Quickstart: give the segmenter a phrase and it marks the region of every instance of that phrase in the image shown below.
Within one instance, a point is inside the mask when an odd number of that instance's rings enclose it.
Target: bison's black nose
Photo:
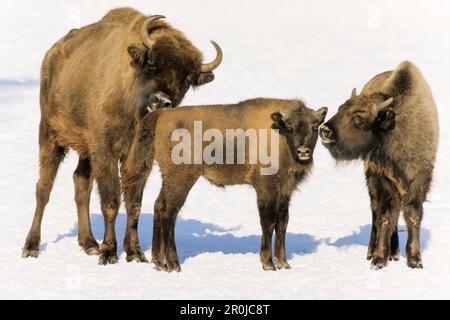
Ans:
[[[159,92],[154,94],[150,97],[151,104],[155,107],[158,108],[170,108],[173,106],[172,102],[168,97],[168,96],[162,93]]]
[[[302,146],[297,149],[297,155],[299,159],[304,160],[308,160],[311,156],[311,149],[307,147]]]
[[[333,131],[329,127],[324,124],[320,127],[319,132],[321,138],[323,143],[329,143],[334,142],[333,135]]]

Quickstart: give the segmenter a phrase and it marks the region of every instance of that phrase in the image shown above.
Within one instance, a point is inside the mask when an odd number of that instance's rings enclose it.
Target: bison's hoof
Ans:
[[[277,263],[277,267],[279,270],[286,269],[291,269],[291,266],[285,261],[283,262],[279,262]]]
[[[372,270],[379,270],[387,266],[387,259],[380,257],[375,256],[372,260],[371,267]]]
[[[181,268],[178,261],[173,261],[175,262],[167,262],[166,265],[166,271],[169,272],[181,272]]]
[[[100,249],[97,247],[90,247],[92,248],[84,249],[84,250],[87,255],[91,256],[96,255],[100,255]]]
[[[102,248],[101,253],[99,257],[99,265],[115,264],[118,262],[118,258],[116,249],[114,248]]]
[[[158,260],[154,259],[152,261],[155,265],[156,270],[159,271],[168,271],[167,269],[167,265],[164,263]]]
[[[423,269],[423,264],[420,255],[416,255],[414,256],[408,257],[407,262],[408,267],[416,269]]]
[[[398,261],[400,258],[400,252],[398,251],[399,252],[391,253],[389,260],[392,261]]]
[[[85,241],[80,241],[79,239],[79,244],[87,255],[91,256],[92,255],[99,255],[101,251],[100,250],[99,246],[95,239],[89,239]]]
[[[22,258],[27,258],[31,257],[34,258],[38,258],[39,254],[39,249],[30,249],[24,248],[22,251]]]
[[[262,264],[264,270],[267,271],[275,271],[277,270],[275,266],[272,262],[266,262]]]
[[[144,263],[148,263],[148,261],[144,254],[128,254],[126,258],[126,261],[130,263],[131,262]]]
[[[99,255],[99,265],[115,264],[118,262],[118,258],[117,255],[111,255],[109,256],[103,253]]]

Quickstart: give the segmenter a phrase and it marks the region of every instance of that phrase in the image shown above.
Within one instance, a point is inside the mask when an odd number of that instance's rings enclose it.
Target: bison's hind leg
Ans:
[[[154,207],[154,225],[152,249],[152,260],[155,264],[158,270],[171,272],[173,271],[180,272],[181,270],[175,242],[175,226],[178,213],[184,204],[190,190],[197,180],[199,176],[190,170],[184,168],[175,172],[173,171],[169,174],[163,174],[163,185]]]
[[[53,185],[59,166],[65,155],[66,149],[58,145],[46,122],[41,120],[40,127],[39,138],[40,150],[39,154],[40,164],[40,176],[36,188],[36,205],[35,212],[31,228],[26,239],[26,241],[22,251],[22,257],[38,257],[41,235],[41,224],[45,208],[48,202]]]
[[[398,261],[400,258],[399,238],[398,233],[398,226],[396,226],[392,235],[390,245],[390,256],[389,260],[392,261]]]
[[[420,235],[420,228],[423,215],[423,203],[420,201],[413,201],[404,207],[404,216],[407,226],[408,231],[408,235],[406,247],[407,259],[407,265],[411,268],[415,268],[422,269],[423,265],[421,256]]]
[[[89,215],[90,196],[92,191],[93,181],[91,171],[91,166],[89,158],[84,158],[80,157],[77,167],[73,175],[75,190],[75,201],[77,206],[78,220],[78,242],[87,255],[100,255],[100,250],[98,244],[92,233]]]

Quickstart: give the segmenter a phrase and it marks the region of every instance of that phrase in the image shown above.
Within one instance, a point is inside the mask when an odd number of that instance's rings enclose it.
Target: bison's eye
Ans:
[[[354,125],[358,128],[362,128],[366,125],[367,121],[365,118],[358,114],[356,116],[355,114],[352,118]]]
[[[313,131],[317,131],[319,128],[319,124],[313,124],[311,127],[311,128]]]
[[[285,124],[286,131],[289,133],[293,133],[294,132],[294,128],[292,124],[293,123],[287,122]]]
[[[152,60],[151,58],[149,59],[148,59],[145,67],[145,71],[148,73],[156,73],[157,71],[157,67],[156,63],[153,58]]]

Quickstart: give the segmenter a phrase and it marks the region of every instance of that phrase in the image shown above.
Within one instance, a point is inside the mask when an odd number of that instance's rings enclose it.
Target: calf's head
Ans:
[[[189,88],[203,85],[214,80],[213,70],[219,66],[222,60],[223,54],[221,49],[217,43],[210,41],[216,50],[217,55],[213,62],[202,64],[203,58],[201,52],[179,31],[161,21],[165,16],[152,16],[143,23],[141,30],[141,44],[133,44],[128,47],[128,52],[131,58],[131,66],[138,71],[140,91],[156,108],[176,107],[180,104]]]
[[[312,162],[314,149],[316,145],[318,137],[318,129],[325,119],[328,109],[325,107],[319,109],[316,111],[303,106],[302,107],[294,109],[287,114],[280,112],[274,112],[271,116],[273,122],[272,127],[274,129],[278,129],[281,135],[285,136],[292,155],[296,161],[302,164],[307,164]]]
[[[383,133],[392,130],[395,126],[395,113],[391,107],[394,99],[383,94],[377,93],[368,96],[356,95],[356,89],[353,89],[351,98],[339,107],[338,112],[327,122],[321,126],[319,131],[322,143],[330,152],[333,157],[338,160],[350,160],[364,157],[371,149]]]

